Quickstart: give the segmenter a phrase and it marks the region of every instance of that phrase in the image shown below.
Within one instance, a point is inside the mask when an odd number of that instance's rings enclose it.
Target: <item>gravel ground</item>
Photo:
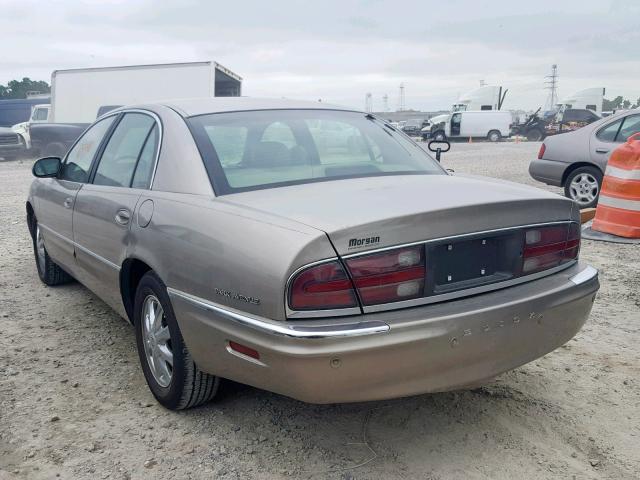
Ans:
[[[180,413],[169,412],[154,402],[139,367],[132,328],[79,283],[50,289],[38,281],[23,209],[30,179],[31,162],[0,162],[0,478],[134,479],[205,478],[423,479],[602,478],[639,478],[640,466],[640,287],[639,247],[583,241],[582,258],[600,269],[602,287],[589,321],[573,341],[539,360],[504,375],[481,389],[378,402],[325,406],[308,405],[278,395],[228,382],[219,400],[204,407]],[[480,174],[541,186],[530,179],[526,169],[540,144],[455,144],[442,163],[460,173]]]

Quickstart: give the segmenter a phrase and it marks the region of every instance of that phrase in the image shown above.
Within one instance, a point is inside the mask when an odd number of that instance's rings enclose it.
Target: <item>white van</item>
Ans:
[[[461,138],[484,138],[490,141],[495,142],[510,136],[513,121],[512,114],[508,111],[464,111],[452,113],[448,119],[442,123],[438,129],[431,132],[431,138],[438,140]]]

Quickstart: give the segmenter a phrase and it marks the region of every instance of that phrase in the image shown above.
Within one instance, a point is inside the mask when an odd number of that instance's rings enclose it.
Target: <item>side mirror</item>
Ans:
[[[445,140],[433,140],[428,143],[428,147],[429,151],[436,153],[436,159],[439,163],[441,158],[441,153],[445,153],[449,151],[451,147],[450,143]],[[443,149],[444,146],[447,149]]]
[[[57,176],[61,166],[62,160],[58,157],[45,157],[36,161],[33,166],[32,172],[35,177],[42,178],[48,178]]]

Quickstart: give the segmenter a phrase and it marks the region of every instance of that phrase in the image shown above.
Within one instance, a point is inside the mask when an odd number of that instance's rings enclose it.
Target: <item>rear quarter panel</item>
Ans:
[[[572,132],[563,133],[548,137],[544,140],[545,146],[545,152],[543,156],[545,160],[560,162],[567,164],[590,161],[589,148],[589,139],[593,129],[589,126]]]
[[[167,286],[231,308],[278,320],[285,320],[285,285],[290,274],[302,264],[337,256],[324,232],[301,224],[225,203],[212,197],[152,191],[140,199],[139,205],[146,199],[152,200],[154,205],[151,221],[146,228],[140,227],[136,219],[131,231],[132,237],[128,257],[142,260],[158,273]],[[258,299],[260,303],[251,303],[234,297],[235,294]]]

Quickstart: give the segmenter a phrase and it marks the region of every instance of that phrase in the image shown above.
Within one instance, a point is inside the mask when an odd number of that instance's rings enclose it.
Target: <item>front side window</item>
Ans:
[[[88,180],[90,168],[94,157],[101,143],[104,136],[115,119],[113,116],[104,119],[96,123],[86,131],[68,153],[60,175],[60,179],[82,183],[86,183]]]
[[[381,121],[362,113],[325,110],[273,110],[223,113],[192,117],[188,120],[215,190],[218,195],[243,191],[344,178],[390,175],[423,174],[444,174],[443,169],[416,144]]]
[[[155,124],[154,119],[148,115],[137,113],[126,113],[113,132],[103,152],[94,177],[93,184],[100,185],[122,187],[129,187],[140,155],[148,136]]]
[[[36,121],[46,121],[48,116],[48,109],[44,108],[36,108],[33,115],[33,120]]]

